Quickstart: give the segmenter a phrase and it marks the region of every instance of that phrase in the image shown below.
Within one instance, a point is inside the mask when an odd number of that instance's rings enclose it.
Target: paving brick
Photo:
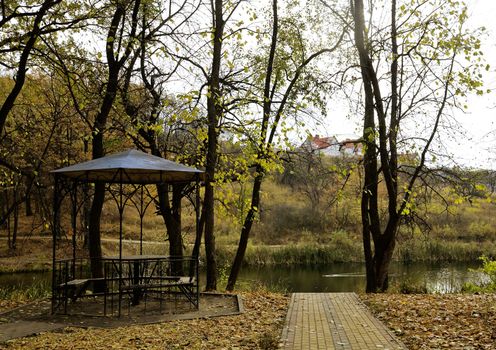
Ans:
[[[378,320],[368,310],[360,301],[355,293],[292,293],[285,324],[281,338],[280,347],[284,350],[331,350],[335,349],[344,350],[368,350],[372,349],[405,350],[405,346],[395,338],[393,334]]]

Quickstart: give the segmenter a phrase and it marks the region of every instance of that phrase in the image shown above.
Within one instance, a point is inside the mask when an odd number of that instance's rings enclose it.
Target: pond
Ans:
[[[240,280],[249,281],[259,281],[270,289],[283,290],[290,292],[365,292],[365,268],[363,263],[336,263],[334,264],[311,267],[296,267],[292,268],[274,267],[266,267],[258,269],[244,269],[240,276]],[[403,282],[410,285],[425,286],[428,292],[445,293],[459,292],[465,282],[480,282],[484,280],[484,276],[478,272],[468,270],[478,268],[478,263],[458,263],[440,264],[417,263],[406,265],[394,262],[391,267],[390,285],[399,284]]]
[[[260,268],[243,268],[240,273],[239,282],[247,284],[261,284],[272,290],[294,292],[360,292],[365,290],[365,269],[363,263],[336,263],[311,267],[280,267],[268,266]],[[479,282],[484,280],[484,276],[477,272],[468,270],[478,268],[478,263],[458,263],[435,264],[417,263],[406,265],[394,262],[391,268],[391,285],[398,284],[405,282],[410,285],[425,286],[428,292],[444,293],[459,292],[464,282]],[[0,274],[0,288],[18,289],[26,289],[34,285],[42,284],[48,286],[51,278],[51,272]],[[201,282],[205,281],[205,277],[201,275]]]

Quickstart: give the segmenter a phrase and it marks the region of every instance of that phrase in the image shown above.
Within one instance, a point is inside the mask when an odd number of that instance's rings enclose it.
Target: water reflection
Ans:
[[[239,279],[249,282],[258,281],[271,288],[293,292],[360,292],[365,290],[365,269],[363,263],[343,263],[311,267],[296,267],[290,268],[284,267],[266,267],[258,269],[243,269]],[[478,264],[457,263],[441,265],[435,265],[423,263],[418,263],[406,265],[395,263],[391,266],[391,285],[404,282],[411,285],[420,286],[425,286],[428,292],[443,293],[459,292],[465,282],[479,282],[483,280],[483,276],[479,272],[469,271],[469,268],[477,268]]]
[[[265,267],[256,269],[242,268],[238,281],[256,284],[260,283],[273,290],[293,292],[363,292],[365,288],[365,268],[363,263],[338,263],[311,267]],[[459,292],[465,282],[485,282],[485,278],[481,273],[469,270],[470,268],[475,269],[480,265],[476,262],[471,264],[467,263],[436,264],[418,263],[406,265],[395,263],[391,266],[391,285],[398,284],[405,282],[410,285],[425,286],[428,292],[445,293]],[[30,273],[0,274],[0,288],[16,288],[25,289],[36,283],[46,283],[48,287],[51,279],[50,271],[41,273]],[[200,277],[201,281],[205,281],[204,271]]]

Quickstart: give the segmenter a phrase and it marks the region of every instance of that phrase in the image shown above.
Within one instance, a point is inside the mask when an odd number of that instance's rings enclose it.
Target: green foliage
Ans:
[[[490,258],[487,256],[483,255],[478,259],[482,262],[482,266],[475,271],[482,273],[484,277],[488,280],[486,283],[481,284],[467,283],[462,287],[462,291],[471,293],[480,292],[496,292],[496,260]]]
[[[481,260],[483,265],[480,269],[479,271],[483,272],[490,280],[490,284],[494,285],[496,288],[496,260],[494,260],[486,256],[481,256],[480,259]]]

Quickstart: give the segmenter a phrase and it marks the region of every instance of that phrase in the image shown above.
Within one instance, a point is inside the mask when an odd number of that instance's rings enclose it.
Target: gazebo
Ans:
[[[193,201],[196,217],[196,237],[199,238],[199,187],[204,175],[203,171],[135,150],[129,150],[52,171],[55,179],[53,207],[53,253],[52,292],[52,313],[68,314],[69,310],[85,314],[94,309],[98,315],[114,315],[121,316],[121,311],[127,299],[128,310],[137,309],[150,310],[152,305],[160,305],[159,312],[168,300],[173,300],[177,304],[179,299],[195,308],[199,308],[198,256],[185,257],[143,254],[143,221],[147,207],[156,200],[152,192],[146,189],[146,185],[186,185],[195,197]],[[109,256],[82,258],[77,256],[77,235],[78,229],[77,218],[84,201],[78,200],[81,196],[81,184],[104,183],[117,205],[119,216],[119,250],[117,256]],[[132,200],[138,210],[140,219],[140,244],[139,255],[126,255],[123,251],[123,215],[128,200]],[[57,253],[58,243],[62,236],[61,226],[61,209],[63,201],[69,195],[71,206],[71,214],[72,252],[72,258],[58,258]],[[88,262],[92,259],[99,259],[103,270],[103,276],[92,276],[88,268]],[[132,187],[131,193],[124,193],[124,186]],[[94,305],[100,305],[104,308],[97,309]],[[82,299],[91,301],[83,304]],[[139,201],[133,201],[135,197],[139,197]],[[109,191],[113,185],[115,191]],[[145,200],[145,189],[147,196]]]

